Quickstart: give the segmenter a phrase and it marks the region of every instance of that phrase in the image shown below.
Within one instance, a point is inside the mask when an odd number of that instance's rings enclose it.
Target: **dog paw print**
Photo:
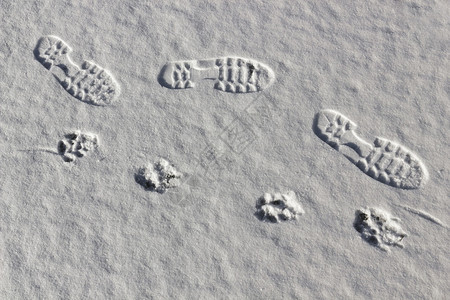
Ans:
[[[85,156],[88,152],[93,150],[98,147],[98,139],[96,135],[89,133],[83,133],[79,131],[75,131],[65,135],[63,139],[59,141],[57,146],[58,154],[62,156],[63,160],[66,162],[74,162],[78,158]]]
[[[304,211],[297,199],[295,192],[291,191],[283,194],[281,193],[269,194],[271,193],[266,193],[261,197],[257,201],[256,208],[257,210],[256,215],[260,220],[264,221],[266,220],[275,223],[277,223],[281,221],[285,221],[298,218],[296,216],[302,215]]]
[[[391,246],[396,246],[401,248],[405,247],[402,243],[403,238],[407,236],[407,235],[402,229],[399,224],[400,220],[399,218],[393,217],[387,212],[378,208],[366,208],[364,209],[358,209],[355,214],[354,228],[360,233],[362,238],[370,244],[379,248],[382,250],[389,252]]]
[[[156,162],[145,167],[139,169],[135,175],[135,179],[137,183],[143,186],[146,190],[155,191],[159,193],[165,193],[168,189],[176,187],[180,185],[183,174],[175,169],[175,167],[166,160],[161,158]]]

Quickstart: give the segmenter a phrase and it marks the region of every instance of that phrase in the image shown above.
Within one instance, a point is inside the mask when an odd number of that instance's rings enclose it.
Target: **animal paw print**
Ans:
[[[139,169],[135,176],[136,182],[143,186],[146,190],[155,191],[159,193],[165,193],[167,189],[176,187],[181,184],[180,180],[183,176],[183,174],[177,171],[174,166],[170,164],[167,160],[161,158],[155,164],[150,164],[146,167]]]
[[[357,210],[355,214],[354,228],[360,233],[362,238],[370,244],[379,248],[384,251],[390,252],[389,246],[396,246],[401,248],[405,247],[401,242],[407,235],[398,224],[400,220],[399,218],[393,217],[387,212],[378,208],[366,208]]]
[[[81,133],[80,131],[76,131],[65,135],[64,139],[60,140],[57,147],[58,152],[62,157],[65,162],[74,162],[78,158],[85,156],[88,152],[93,150],[98,147],[98,139],[96,135],[88,133]]]
[[[296,195],[294,191],[290,191],[284,194],[278,193],[272,194],[266,193],[260,198],[258,200],[256,206],[257,210],[256,215],[261,221],[267,220],[274,223],[287,220],[296,219],[298,215],[302,215],[304,211],[300,204],[298,203]]]

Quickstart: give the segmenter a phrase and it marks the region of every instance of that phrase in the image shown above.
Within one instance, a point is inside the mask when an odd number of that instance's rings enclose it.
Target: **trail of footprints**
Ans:
[[[415,189],[424,185],[428,178],[428,173],[424,165],[418,157],[405,147],[387,139],[378,137],[371,143],[365,141],[356,134],[357,125],[338,111],[326,109],[316,114],[314,121],[313,130],[319,138],[345,156],[364,173],[378,181],[396,188],[407,189]],[[263,63],[250,59],[239,57],[221,57],[201,60],[190,60],[169,62],[164,65],[159,73],[158,80],[161,85],[169,89],[191,89],[204,80],[212,80],[214,89],[231,93],[249,93],[262,91],[270,87],[276,79],[273,70]],[[93,62],[85,61],[79,66],[72,62],[69,56],[72,50],[63,40],[55,36],[43,36],[38,42],[34,52],[36,59],[51,72],[65,90],[76,99],[89,104],[104,106],[113,103],[119,95],[120,87],[111,74]],[[391,246],[403,247],[402,239],[408,235],[400,227],[398,218],[393,217],[387,212],[378,208],[365,208],[356,210],[353,226],[367,243],[389,252]],[[260,220],[276,223],[292,220],[305,213],[293,190],[286,193],[266,193],[256,201],[256,215]],[[168,190],[180,186],[184,175],[165,159],[160,158],[155,162],[139,169],[135,174],[135,181],[146,190],[163,194]],[[98,148],[98,138],[95,134],[78,131],[67,133],[58,143],[57,150],[65,162],[71,163]],[[438,219],[420,211],[428,219],[440,224]]]

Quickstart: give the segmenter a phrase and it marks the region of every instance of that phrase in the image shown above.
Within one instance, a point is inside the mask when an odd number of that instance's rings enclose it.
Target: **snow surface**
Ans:
[[[450,2],[442,0],[366,1],[139,1],[43,0],[25,1],[0,0],[0,299],[444,299],[448,297],[450,176],[449,28]],[[369,142],[380,136],[410,149],[428,170],[429,179],[421,188],[408,190],[390,186],[365,175],[356,165],[324,142],[313,130],[314,116],[323,109],[336,110],[358,125],[358,136]],[[58,81],[64,70],[48,70],[39,59],[36,48],[41,37],[56,36],[72,48],[70,72],[78,72],[86,60],[108,71],[121,92],[109,105],[93,105]],[[209,64],[194,87],[186,89],[166,88],[157,77],[169,62],[196,61],[201,68],[203,60],[235,56],[255,63],[240,67],[264,78],[271,86],[256,85],[257,93],[229,92],[242,87],[215,89],[216,68]],[[364,240],[353,225],[357,209],[374,206],[402,220],[401,227],[407,235],[401,241],[404,248],[394,247],[387,253]],[[289,191],[294,191],[305,212],[295,220],[280,223],[262,222],[255,215],[255,202],[264,192]],[[161,158],[171,162],[183,176],[183,184],[162,194],[144,189],[134,180],[137,170]],[[57,152],[58,141],[73,132],[89,133],[99,138],[95,149],[71,162],[65,162]],[[225,68],[233,72],[234,63]]]

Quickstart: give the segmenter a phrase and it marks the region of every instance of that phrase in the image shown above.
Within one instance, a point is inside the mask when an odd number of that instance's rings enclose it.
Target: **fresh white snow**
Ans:
[[[0,299],[445,299],[450,292],[448,281],[449,267],[449,225],[450,165],[448,153],[450,137],[449,28],[450,2],[441,0],[370,1],[181,1],[1,0],[0,9]],[[297,217],[284,222],[261,222],[254,205],[263,194],[293,192],[300,206]],[[355,229],[355,212],[365,207],[380,209],[384,214],[402,219],[376,228],[387,230],[385,252]],[[149,180],[160,157],[169,164],[157,177],[158,184],[171,187],[163,194],[141,186],[136,177],[140,168],[147,167]],[[315,118],[322,111],[337,112],[358,126],[356,139],[351,127],[341,123],[316,129]],[[372,161],[365,151],[379,149],[371,170],[356,166],[350,156]],[[376,136],[414,155],[411,161],[376,141]],[[328,129],[343,143],[333,149],[319,132]],[[417,176],[403,185],[396,178],[408,178],[409,163],[413,161]],[[58,154],[62,139],[71,159]],[[169,172],[171,167],[180,175],[175,185]],[[387,245],[399,242],[404,248]]]

